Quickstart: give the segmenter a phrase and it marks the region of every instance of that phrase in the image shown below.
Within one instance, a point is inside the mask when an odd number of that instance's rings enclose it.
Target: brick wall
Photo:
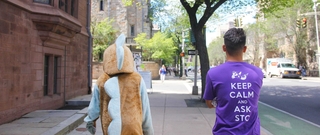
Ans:
[[[79,17],[75,18],[61,11],[55,7],[58,3],[55,0],[52,6],[47,5],[35,4],[30,0],[25,0],[21,1],[0,1],[0,76],[0,125],[20,117],[25,114],[35,110],[44,109],[56,109],[64,105],[64,92],[66,95],[66,100],[77,96],[86,94],[88,90],[87,82],[88,68],[88,54],[87,50],[88,42],[88,35],[85,28],[86,24],[86,1],[79,0]],[[57,77],[57,93],[54,94],[52,88],[49,88],[48,96],[44,96],[44,62],[45,55],[55,56],[59,57],[57,67],[58,74]],[[62,22],[67,24],[62,24],[55,26],[53,30],[49,30],[47,38],[43,38],[45,32],[42,28],[50,28],[52,27],[40,27],[42,23],[36,24],[33,19],[40,19],[53,17],[57,18],[57,16],[44,16],[37,18],[39,16],[34,16],[33,12],[45,12],[54,14],[57,13]],[[65,35],[62,31],[58,31],[68,29]],[[49,84],[52,84],[52,78],[49,78]],[[65,55],[65,46],[66,48],[66,58]],[[65,59],[67,60],[65,65]],[[38,9],[35,11],[31,10]]]

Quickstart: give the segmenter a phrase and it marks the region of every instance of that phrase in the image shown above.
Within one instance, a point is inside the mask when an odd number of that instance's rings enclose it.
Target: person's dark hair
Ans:
[[[241,28],[231,28],[225,33],[224,38],[224,44],[226,45],[226,49],[229,55],[233,55],[238,53],[244,47],[246,43],[246,38],[245,31]]]

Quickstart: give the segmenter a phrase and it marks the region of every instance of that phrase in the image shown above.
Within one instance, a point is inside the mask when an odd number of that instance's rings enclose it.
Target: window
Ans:
[[[57,87],[58,79],[58,61],[59,57],[55,56],[54,59],[54,71],[53,76],[54,80],[53,85],[53,94],[57,94],[58,92],[58,85]]]
[[[61,56],[58,56],[47,54],[44,57],[44,80],[43,86],[44,96],[47,96],[51,94],[58,94],[59,92],[59,82],[61,79],[60,75],[61,67]]]
[[[104,11],[104,0],[100,0],[100,11]]]
[[[65,0],[59,0],[59,8],[63,10],[65,8],[63,8],[65,4],[64,1]]]
[[[43,87],[44,92],[44,96],[47,96],[48,94],[48,90],[49,92],[48,87],[49,74],[48,76],[49,72],[49,56],[47,55],[45,55],[44,62],[44,87],[43,85],[44,89]]]
[[[75,16],[75,11],[74,13],[75,7],[74,8],[75,2],[75,0],[71,0],[71,4],[70,7],[71,5],[71,10],[70,14],[73,16]]]
[[[52,5],[51,4],[51,0],[33,0],[33,2],[44,4]]]
[[[131,25],[131,36],[135,36],[134,27],[134,25]]]
[[[295,65],[294,65],[290,63],[283,63],[282,62],[281,67],[286,68],[296,68]]]
[[[78,0],[59,0],[59,9],[60,9],[71,15],[75,17],[77,17],[77,7],[76,9],[78,2]]]
[[[68,14],[68,0],[65,0],[65,7],[64,5],[65,9],[64,12],[65,10]]]

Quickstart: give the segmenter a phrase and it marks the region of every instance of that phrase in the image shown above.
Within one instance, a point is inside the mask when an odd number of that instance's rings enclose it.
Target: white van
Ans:
[[[267,66],[267,70],[266,70],[268,77],[279,76],[277,77],[284,78],[286,77],[291,78],[299,78],[301,77],[301,73],[297,67],[293,64],[291,60],[284,58],[267,58],[266,64]]]

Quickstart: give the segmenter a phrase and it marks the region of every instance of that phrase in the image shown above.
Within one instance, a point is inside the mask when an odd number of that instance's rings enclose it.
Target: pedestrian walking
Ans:
[[[306,70],[305,66],[303,66],[301,72],[302,70],[301,74],[302,72],[302,77],[306,77]]]
[[[89,106],[87,115],[83,121],[87,122],[86,128],[91,134],[95,134],[96,130],[96,121],[100,116],[101,122],[101,127],[104,135],[118,135],[122,134],[129,135],[153,135],[154,133],[152,122],[150,107],[146,86],[140,74],[135,71],[133,58],[130,49],[124,45],[126,37],[122,34],[117,39],[115,44],[109,46],[104,52],[103,69],[104,73],[97,80]]]
[[[166,69],[165,65],[161,65],[163,66],[159,69],[159,73],[161,81],[164,82],[166,74]]]
[[[222,47],[224,52],[226,52],[226,57],[227,61],[225,63],[210,69],[207,74],[206,79],[206,85],[203,98],[206,100],[206,103],[209,108],[216,108],[216,121],[212,131],[213,134],[220,135],[230,134],[239,135],[260,135],[260,121],[258,115],[258,103],[260,91],[262,86],[263,74],[260,68],[243,61],[243,53],[246,52],[247,46],[245,46],[246,40],[246,36],[244,30],[241,28],[231,28],[224,34],[224,44]]]
[[[188,77],[188,71],[186,67],[184,69],[185,73],[184,71],[186,77]]]

